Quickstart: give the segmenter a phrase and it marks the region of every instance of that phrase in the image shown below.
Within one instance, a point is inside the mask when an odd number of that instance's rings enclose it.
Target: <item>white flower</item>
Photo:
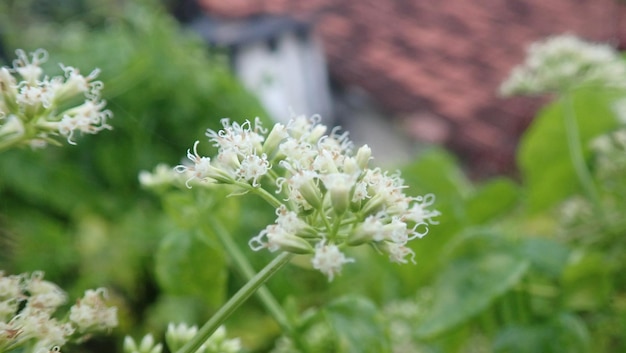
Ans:
[[[406,263],[408,255],[413,262],[413,252],[405,246],[408,242],[426,235],[430,225],[437,224],[438,211],[431,209],[434,202],[434,195],[411,197],[404,193],[406,186],[399,172],[389,173],[378,168],[370,169],[371,149],[367,146],[360,147],[353,156],[353,146],[346,133],[334,128],[326,135],[327,128],[319,123],[319,117],[298,116],[285,125],[277,124],[266,137],[267,132],[258,121],[239,124],[222,119],[223,131],[208,130],[207,135],[219,151],[212,160],[197,153],[197,141],[187,155],[194,165],[175,167],[176,171],[190,175],[187,184],[194,179],[209,180],[238,185],[246,192],[257,193],[276,208],[277,220],[248,241],[252,250],[286,251],[301,254],[312,254],[313,267],[333,279],[345,263],[354,261],[343,254],[339,248],[369,243],[387,253],[392,261]]]
[[[266,154],[263,153],[260,157],[254,154],[248,155],[244,157],[237,172],[239,178],[248,181],[252,181],[251,185],[256,187],[259,186],[258,181],[260,178],[267,174],[271,167],[269,162],[268,162]]]
[[[76,304],[71,307],[69,319],[77,326],[79,332],[85,332],[91,330],[104,330],[113,328],[117,326],[117,307],[107,307],[104,302],[106,295],[105,289],[100,288],[95,290],[87,290],[83,298],[78,300]]]
[[[227,332],[225,326],[220,326],[203,345],[205,348],[207,353],[238,353],[241,349],[241,342],[239,338],[227,339]]]
[[[161,343],[155,344],[155,340],[151,334],[146,334],[142,339],[138,346],[132,337],[128,336],[125,337],[123,345],[123,349],[125,353],[161,353],[163,347]]]
[[[75,131],[80,131],[81,133],[94,134],[105,129],[112,129],[112,127],[106,123],[106,120],[112,116],[111,110],[102,110],[106,103],[103,101],[99,102],[88,100],[80,106],[68,110],[63,113],[63,117],[58,124],[58,130],[61,135],[66,136],[68,143],[75,145],[75,141],[71,141]]]
[[[340,273],[344,263],[354,262],[354,259],[346,257],[335,244],[326,245],[324,240],[316,244],[314,257],[312,259],[312,263],[313,267],[329,277],[329,281],[332,281],[335,275]]]
[[[61,102],[79,94],[85,94],[88,99],[97,100],[100,95],[100,91],[102,88],[102,82],[93,80],[99,75],[100,71],[99,69],[95,69],[86,77],[80,74],[79,70],[73,67],[60,64],[65,74],[66,80],[62,83],[55,86],[55,96],[56,102]]]
[[[172,324],[174,323],[169,323],[165,336],[165,339],[170,352],[175,352],[177,351],[194,337],[198,331],[197,326],[189,326],[185,323],[181,323],[177,325]]]
[[[4,276],[4,272],[0,271],[0,300],[21,299],[22,294],[22,284],[21,286],[22,276]]]
[[[212,166],[210,157],[201,157],[197,151],[197,147],[200,141],[195,141],[192,151],[190,148],[187,152],[187,157],[193,164],[192,166],[188,165],[179,165],[174,168],[175,171],[179,173],[186,173],[189,177],[186,182],[186,187],[191,188],[189,182],[195,179],[202,180],[206,180],[211,178],[220,179],[224,176],[227,182],[229,178],[228,174]]]
[[[231,123],[229,119],[221,119],[223,129],[218,132],[208,129],[206,135],[209,139],[214,142],[214,146],[219,147],[220,151],[231,150],[242,156],[246,156],[262,150],[262,143],[265,137],[261,134],[268,132],[262,126],[259,118],[255,118],[254,128],[249,120],[240,125],[235,122]]]
[[[57,136],[63,136],[71,144],[75,144],[73,140],[76,131],[83,133],[94,134],[112,127],[106,123],[112,116],[111,111],[104,109],[106,103],[99,97],[103,84],[99,81],[94,81],[100,70],[94,70],[86,77],[81,75],[75,67],[60,65],[66,76],[44,76],[40,64],[47,60],[47,53],[41,48],[32,53],[30,59],[23,50],[16,50],[18,59],[13,62],[13,68],[0,67],[0,141],[4,142],[4,146],[19,145],[29,145],[33,147],[41,147],[50,142],[56,142]],[[76,98],[83,96],[83,104],[72,107],[67,106]],[[18,81],[11,73],[17,73],[22,79]],[[60,112],[60,108],[66,109]]]
[[[32,60],[29,60],[28,57],[24,51],[20,49],[16,50],[16,52],[18,59],[13,61],[13,65],[14,71],[24,78],[24,80],[30,84],[35,84],[37,80],[41,77],[43,71],[40,66],[43,63],[48,60],[48,54],[45,50],[41,49],[37,49],[35,52],[31,53]]]
[[[160,163],[155,167],[154,172],[150,172],[144,170],[139,173],[138,178],[141,185],[145,187],[152,187],[162,185],[168,185],[179,179],[178,177],[179,175],[169,166],[163,163]]]
[[[415,264],[415,253],[409,248],[403,244],[391,242],[385,242],[382,247],[382,248],[389,256],[390,261],[398,263],[406,263],[408,262],[406,258],[408,256],[410,256],[410,261]]]
[[[526,94],[537,94],[551,92],[563,92],[584,86],[612,87],[622,88],[626,87],[626,65],[620,57],[617,51],[607,44],[598,44],[586,42],[572,35],[557,35],[532,44],[528,49],[525,63],[513,69],[511,75],[500,87],[500,92],[505,95]]]
[[[51,314],[54,310],[66,302],[67,298],[65,292],[62,290],[55,284],[51,282],[43,280],[44,273],[40,271],[37,271],[32,274],[30,279],[26,281],[25,289],[30,295],[28,299],[26,309],[37,311],[41,310]]]
[[[274,252],[280,249],[286,251],[302,254],[312,253],[312,248],[306,240],[287,231],[281,226],[273,224],[274,225],[269,225],[255,237],[251,238],[249,245],[253,251],[257,251],[266,248],[270,251]],[[263,241],[263,237],[268,240],[265,242]]]

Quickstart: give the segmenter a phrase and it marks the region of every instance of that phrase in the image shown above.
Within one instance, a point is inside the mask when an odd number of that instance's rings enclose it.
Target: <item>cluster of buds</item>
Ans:
[[[528,47],[526,61],[521,65],[513,69],[509,77],[500,87],[500,92],[504,95],[555,93],[561,93],[582,87],[595,87],[626,88],[626,65],[616,50],[609,45],[586,42],[572,35],[551,36],[543,41],[535,42]]]
[[[34,353],[56,351],[68,341],[80,342],[94,332],[110,330],[117,325],[117,308],[106,306],[104,301],[106,294],[105,289],[90,290],[70,308],[70,312],[62,321],[52,317],[58,308],[66,302],[67,296],[58,286],[51,282],[43,280],[43,272],[35,272],[31,274],[13,275],[5,276],[0,270],[0,352],[7,352],[15,350]]]
[[[223,130],[218,131],[208,130],[206,135],[218,150],[217,155],[211,158],[198,154],[198,140],[186,155],[191,163],[177,166],[174,170],[186,176],[188,188],[194,182],[222,183],[238,186],[244,191],[258,193],[276,208],[276,221],[250,240],[249,245],[253,250],[286,251],[301,254],[312,254],[312,266],[326,275],[330,280],[341,271],[343,264],[355,261],[345,255],[343,250],[348,247],[369,244],[389,257],[391,261],[401,263],[414,262],[414,253],[408,246],[408,241],[426,236],[430,225],[437,224],[438,211],[429,209],[434,204],[434,195],[411,197],[403,192],[406,187],[399,173],[389,173],[379,168],[368,168],[372,150],[365,144],[353,154],[353,145],[346,134],[335,128],[327,135],[327,127],[319,123],[319,117],[298,116],[285,125],[277,124],[268,132],[258,119],[241,124],[222,119]]]
[[[224,326],[220,326],[211,336],[195,353],[237,353],[241,351],[241,342],[239,338],[228,339],[226,330]],[[165,340],[169,352],[176,352],[181,348],[195,336],[198,330],[196,326],[188,326],[183,323],[176,325],[170,323],[165,334]],[[156,342],[151,334],[146,334],[138,345],[130,336],[126,336],[123,347],[124,353],[162,353],[164,344]]]
[[[622,128],[610,133],[602,135],[594,139],[591,143],[591,148],[594,153],[595,161],[595,173],[602,181],[612,181],[615,183],[622,184],[623,175],[626,174],[626,129]]]
[[[76,68],[59,64],[65,75],[52,77],[45,75],[41,66],[47,59],[47,52],[39,48],[28,56],[23,50],[16,50],[17,57],[12,68],[6,67],[0,68],[0,150],[12,146],[29,145],[33,147],[42,147],[50,143],[59,144],[59,137],[74,145],[74,139],[77,132],[91,134],[95,134],[104,129],[111,129],[106,120],[112,117],[110,110],[104,110],[105,102],[100,96],[103,83],[95,80],[99,73],[98,68],[85,77]]]

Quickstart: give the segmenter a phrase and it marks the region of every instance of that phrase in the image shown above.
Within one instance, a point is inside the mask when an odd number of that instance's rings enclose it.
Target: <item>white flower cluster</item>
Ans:
[[[111,129],[106,120],[112,117],[110,110],[104,110],[105,101],[100,98],[100,93],[103,86],[102,82],[95,80],[99,72],[98,68],[86,76],[81,75],[77,68],[60,64],[65,75],[52,77],[45,76],[41,64],[47,60],[48,54],[42,49],[38,49],[29,56],[22,50],[16,50],[17,57],[12,68],[6,67],[0,68],[0,149],[10,146],[27,145],[40,148],[48,143],[58,144],[56,137],[61,136],[71,144],[75,144],[74,139],[77,132],[91,134],[95,134],[104,129]]]
[[[175,170],[186,175],[188,186],[191,181],[217,182],[239,186],[244,190],[258,193],[276,207],[276,223],[268,226],[248,242],[253,250],[286,251],[303,254],[312,253],[312,266],[332,279],[341,271],[343,264],[355,261],[345,256],[342,250],[347,247],[368,244],[388,255],[391,261],[402,263],[414,262],[414,253],[407,245],[409,241],[426,235],[430,225],[437,224],[438,211],[429,209],[434,203],[434,195],[412,197],[404,194],[405,184],[399,173],[391,174],[378,168],[370,169],[371,150],[366,144],[352,154],[353,145],[346,134],[334,129],[327,135],[327,127],[319,123],[319,117],[298,116],[285,125],[277,124],[268,132],[258,119],[239,124],[223,118],[223,129],[219,131],[208,130],[207,135],[219,152],[212,158],[198,155],[198,140],[187,154],[191,164],[177,166]]]
[[[599,44],[586,42],[572,35],[557,35],[532,44],[528,47],[525,63],[513,69],[507,80],[500,86],[500,92],[505,95],[554,93],[561,93],[585,86],[592,86],[618,88],[626,88],[626,66],[617,51],[607,44]]]
[[[228,339],[226,330],[224,326],[220,326],[211,336],[195,353],[237,353],[241,351],[241,343],[240,338]],[[189,326],[184,323],[177,325],[170,323],[168,326],[165,338],[169,352],[176,352],[181,348],[195,336],[198,330],[196,326]],[[162,343],[156,343],[152,335],[147,333],[142,339],[139,345],[129,336],[125,337],[123,348],[125,353],[162,353],[163,347]]]
[[[621,128],[610,133],[602,135],[591,141],[591,148],[595,154],[595,164],[594,173],[602,180],[610,180],[621,181],[623,176],[626,171],[626,128]]]
[[[30,277],[26,274],[5,276],[0,270],[0,352],[6,352],[15,349],[31,349],[31,353],[58,351],[60,346],[71,340],[80,340],[86,338],[88,334],[101,330],[109,330],[117,325],[117,309],[113,307],[107,307],[102,300],[105,295],[104,289],[92,290],[87,291],[84,298],[80,299],[70,309],[69,319],[58,320],[52,316],[58,308],[66,302],[67,298],[65,293],[57,286],[51,282],[43,280],[43,272],[34,272]]]

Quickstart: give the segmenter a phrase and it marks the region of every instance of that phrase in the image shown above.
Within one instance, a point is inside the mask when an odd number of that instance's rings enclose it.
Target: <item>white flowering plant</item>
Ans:
[[[0,67],[0,154],[6,150],[27,145],[34,147],[44,147],[49,143],[58,144],[57,137],[62,136],[72,145],[75,131],[94,134],[103,129],[110,129],[105,120],[111,116],[110,110],[103,110],[105,103],[99,97],[102,83],[94,80],[99,70],[95,70],[85,78],[73,67],[60,65],[66,75],[51,78],[43,75],[43,70],[40,66],[47,58],[47,52],[41,48],[28,55],[22,50],[16,50],[17,57],[12,68]],[[54,283],[44,280],[44,273],[40,271],[18,275],[5,275],[4,271],[0,270],[0,352],[59,352],[62,346],[69,342],[81,343],[95,333],[109,331],[117,326],[117,308],[106,305],[108,297],[106,289],[87,290],[82,298],[76,300],[62,319],[55,318],[55,314],[67,301],[67,294]],[[72,106],[75,97],[86,99],[81,105]],[[15,78],[14,73],[20,77],[20,82]]]
[[[216,131],[208,129],[206,135],[218,152],[214,157],[201,156],[198,150],[199,140],[187,152],[187,163],[175,167],[174,171],[181,174],[185,186],[190,189],[204,184],[229,185],[232,196],[250,193],[258,196],[275,209],[276,220],[247,242],[252,251],[266,250],[280,254],[256,276],[251,276],[248,283],[202,329],[198,338],[180,351],[197,349],[198,344],[222,324],[224,319],[255,290],[267,281],[272,274],[287,263],[295,254],[309,255],[311,267],[321,272],[331,281],[340,273],[344,265],[356,261],[344,253],[352,247],[368,245],[397,263],[415,263],[415,255],[408,243],[427,234],[430,226],[438,224],[439,211],[432,209],[435,199],[433,194],[414,197],[406,195],[404,182],[398,173],[390,173],[378,168],[370,168],[371,151],[367,144],[354,151],[354,147],[347,134],[333,128],[328,134],[328,128],[319,122],[319,117],[296,116],[285,125],[277,123],[270,129],[264,127],[259,119],[238,123],[222,119],[223,129]],[[182,180],[158,166],[154,174],[142,173],[139,179],[148,187]],[[221,240],[232,257],[239,259],[239,267],[250,268],[229,235],[222,235]],[[271,297],[266,300],[266,307],[275,308]],[[279,322],[287,325],[283,318]]]
[[[117,326],[117,308],[108,306],[106,302],[108,298],[107,291],[103,288],[92,290],[87,290],[82,298],[77,299],[66,314],[60,319],[56,319],[55,314],[67,301],[67,294],[54,283],[44,280],[42,272],[33,272],[32,274],[6,275],[0,270],[0,352],[59,352],[62,346],[69,342],[81,343],[95,333],[109,331]]]
[[[96,130],[60,130],[63,114],[90,99],[84,91],[56,108],[44,99],[38,120],[29,111],[26,97],[1,119],[6,147],[78,143],[81,147],[47,149],[53,158],[39,158],[40,151],[16,147],[0,157],[0,261],[18,269],[43,264],[49,279],[77,273],[63,282],[75,284],[68,292],[77,293],[84,282],[111,283],[116,292],[106,291],[121,303],[120,331],[153,333],[137,340],[115,338],[120,351],[145,353],[211,351],[294,352],[611,352],[624,350],[624,218],[623,111],[620,55],[608,45],[588,43],[572,36],[556,36],[534,45],[530,69],[520,68],[521,89],[514,92],[512,82],[502,93],[547,94],[558,99],[541,111],[519,147],[520,179],[501,178],[475,183],[467,179],[453,157],[440,150],[425,151],[400,173],[375,167],[367,147],[353,146],[345,133],[325,127],[315,118],[299,117],[281,127],[264,120],[211,120],[206,116],[254,116],[263,110],[246,98],[220,68],[219,61],[206,61],[204,44],[182,45],[182,36],[169,36],[173,21],[152,21],[147,12],[132,12],[119,27],[112,15],[105,29],[68,31],[31,32],[36,40],[54,40],[85,67],[101,67],[114,120],[107,114],[104,125],[115,124],[115,132],[80,140],[78,136]],[[55,85],[45,72],[31,86],[12,64],[5,69],[28,98]],[[158,192],[160,205],[135,184],[138,169],[152,167],[166,160],[178,167],[159,165],[153,173],[141,173],[140,183]],[[47,56],[39,52],[17,56],[38,67]],[[73,75],[62,65],[55,83],[67,84]],[[165,332],[167,322],[201,322],[214,315],[204,327],[171,324]],[[59,307],[53,319],[63,323],[72,312]],[[38,132],[18,140],[21,125]],[[112,350],[98,341],[86,349],[97,351]],[[96,85],[96,73],[85,75],[87,85]],[[81,333],[75,329],[67,342],[74,343]],[[37,212],[27,211],[34,204],[44,206]],[[223,323],[238,340],[225,335]],[[272,147],[272,133],[281,139]],[[35,340],[15,352],[32,348]],[[258,300],[245,300],[255,291]],[[104,290],[92,292],[103,299]],[[67,345],[63,350],[83,349]]]
[[[76,133],[95,134],[105,129],[112,129],[106,122],[112,116],[111,111],[104,109],[106,103],[101,97],[102,82],[96,80],[100,70],[96,69],[86,76],[82,75],[77,68],[60,64],[64,75],[51,77],[45,74],[41,65],[47,61],[48,53],[43,49],[39,49],[29,54],[19,48],[16,52],[18,58],[13,63],[13,67],[0,67],[0,152],[14,146],[42,147],[50,143],[58,145],[60,138],[75,146]],[[80,104],[76,105],[77,100]]]

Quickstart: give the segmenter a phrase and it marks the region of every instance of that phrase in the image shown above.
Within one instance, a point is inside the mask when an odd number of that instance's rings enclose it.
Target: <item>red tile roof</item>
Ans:
[[[422,129],[435,114],[444,122],[449,132],[438,135],[446,137],[445,143],[457,151],[476,176],[511,171],[515,168],[513,156],[517,140],[538,105],[537,100],[521,99],[502,99],[497,96],[497,88],[513,66],[522,62],[527,44],[549,35],[570,32],[590,40],[618,42],[626,24],[619,21],[626,9],[615,0],[486,0],[482,1],[462,0],[429,1],[411,0],[306,0],[197,0],[207,13],[227,17],[241,17],[259,14],[285,14],[313,22],[327,53],[331,76],[342,84],[360,86],[382,106],[396,117],[407,119],[406,128],[421,127],[410,132],[417,137],[424,136]],[[410,121],[430,117],[419,124]]]

